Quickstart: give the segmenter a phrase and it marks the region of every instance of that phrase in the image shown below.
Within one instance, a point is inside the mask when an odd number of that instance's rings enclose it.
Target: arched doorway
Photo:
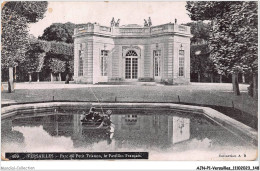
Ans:
[[[125,58],[125,79],[128,80],[137,80],[138,78],[138,56],[137,54],[134,50],[130,50],[126,53]]]

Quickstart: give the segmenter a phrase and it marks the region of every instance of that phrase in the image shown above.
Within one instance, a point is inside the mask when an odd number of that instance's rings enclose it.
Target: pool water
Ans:
[[[108,129],[91,129],[80,122],[80,116],[77,112],[61,113],[53,112],[39,113],[35,116],[29,115],[21,115],[7,119],[2,120],[2,155],[6,152],[149,152],[149,160],[254,160],[257,156],[257,147],[247,140],[243,139],[237,134],[232,133],[223,127],[201,114],[185,113],[181,112],[153,110],[146,114],[127,113],[121,114],[112,114],[111,118],[112,124]]]

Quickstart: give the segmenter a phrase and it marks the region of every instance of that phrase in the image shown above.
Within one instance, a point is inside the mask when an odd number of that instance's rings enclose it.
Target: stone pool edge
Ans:
[[[220,112],[208,107],[194,106],[180,104],[162,103],[105,103],[83,102],[48,102],[46,103],[21,104],[20,104],[3,107],[1,109],[1,119],[3,119],[16,115],[16,111],[21,110],[28,110],[33,111],[31,110],[37,111],[42,109],[45,110],[52,109],[56,107],[62,107],[71,108],[81,106],[97,106],[97,107],[101,106],[105,108],[107,107],[126,108],[163,108],[169,108],[167,109],[186,111],[198,113],[203,114],[207,117],[212,119],[227,129],[232,132],[238,131],[242,132],[245,137],[253,140],[257,145],[258,137],[258,132],[252,128],[234,119],[227,116]]]

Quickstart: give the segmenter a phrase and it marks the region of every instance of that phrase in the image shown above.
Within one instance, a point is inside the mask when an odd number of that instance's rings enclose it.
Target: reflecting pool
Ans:
[[[127,113],[121,114],[112,114],[111,119],[112,123],[110,127],[105,129],[91,129],[80,122],[80,116],[77,112],[63,113],[52,112],[40,113],[34,116],[30,115],[21,115],[7,119],[2,120],[2,155],[6,152],[149,152],[149,159],[152,160],[252,160],[256,157],[257,147],[250,142],[241,138],[238,134],[231,133],[226,129],[201,114],[185,113],[170,111],[153,110],[146,114]]]

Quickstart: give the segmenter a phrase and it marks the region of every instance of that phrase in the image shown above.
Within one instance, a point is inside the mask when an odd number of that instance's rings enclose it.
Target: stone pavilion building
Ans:
[[[176,19],[174,23],[170,23],[156,26],[152,26],[151,22],[149,17],[148,24],[146,20],[145,21],[144,26],[133,24],[119,26],[119,19],[116,23],[113,18],[110,27],[102,26],[96,23],[88,23],[85,25],[74,30],[74,80],[78,83],[86,83],[93,84],[105,82],[126,82],[143,81],[166,82],[173,84],[181,84],[190,82],[190,39],[192,36],[190,32],[190,28],[187,26],[177,24]]]

